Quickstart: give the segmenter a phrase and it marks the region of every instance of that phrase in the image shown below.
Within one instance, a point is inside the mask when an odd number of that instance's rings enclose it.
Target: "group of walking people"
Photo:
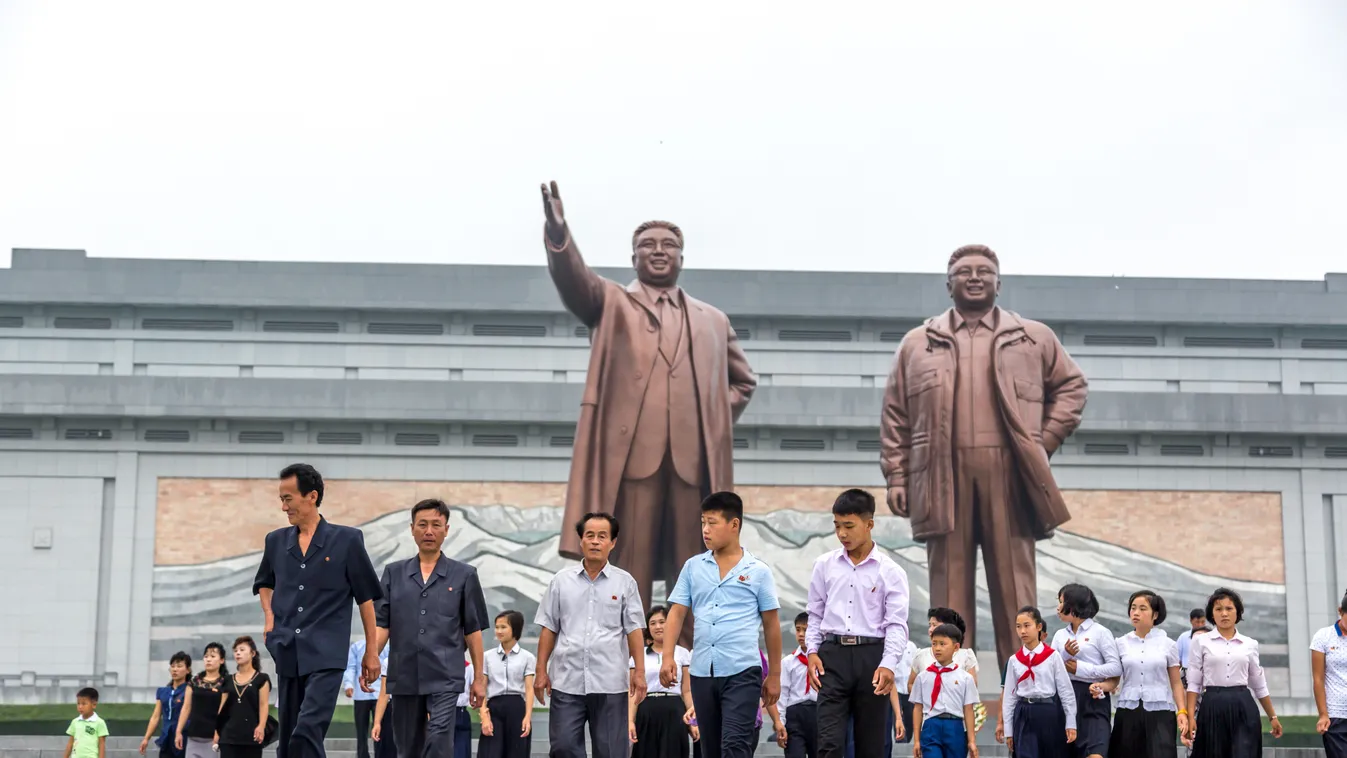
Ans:
[[[202,650],[202,671],[193,676],[191,672],[192,659],[188,653],[179,651],[171,657],[169,666],[170,682],[157,690],[155,707],[140,746],[140,753],[145,753],[157,729],[161,732],[155,740],[161,758],[217,758],[260,758],[265,745],[269,744],[276,725],[269,715],[271,684],[268,675],[262,671],[259,652],[251,636],[242,636],[235,640],[230,654],[236,665],[232,675],[226,663],[226,650],[221,643],[211,642]]]
[[[926,758],[977,758],[975,735],[985,714],[978,695],[976,656],[964,646],[966,627],[951,608],[930,610],[930,647],[918,651],[908,635],[909,588],[905,572],[872,541],[876,500],[865,490],[845,490],[831,506],[838,548],[819,557],[813,566],[805,612],[795,619],[797,649],[784,655],[773,570],[739,543],[744,503],[732,492],[713,493],[700,504],[705,552],[685,562],[665,604],[647,607],[631,574],[608,561],[622,527],[611,513],[587,513],[573,525],[583,560],[553,575],[536,611],[537,653],[523,650],[524,614],[508,609],[490,619],[475,568],[442,555],[450,511],[441,500],[421,500],[410,511],[417,556],[389,563],[377,578],[357,529],[329,524],[317,514],[324,486],[316,470],[299,463],[281,474],[281,501],[293,526],[270,534],[255,584],[266,618],[266,643],[277,668],[279,758],[319,758],[340,688],[365,700],[378,689],[372,731],[401,758],[468,755],[472,708],[481,714],[480,758],[523,758],[531,753],[533,706],[549,705],[547,739],[552,756],[746,758],[756,751],[765,727],[790,756],[885,756],[894,740],[907,740]],[[1132,593],[1127,611],[1134,630],[1118,639],[1096,620],[1100,604],[1088,586],[1069,583],[1058,592],[1059,629],[1050,641],[1039,609],[1026,605],[1015,620],[1021,648],[1007,661],[995,734],[1021,758],[1171,758],[1182,740],[1198,758],[1256,758],[1263,735],[1256,703],[1261,703],[1275,737],[1282,733],[1259,659],[1257,641],[1237,631],[1245,610],[1238,592],[1221,587],[1192,615],[1194,629],[1174,640],[1161,628],[1168,614],[1163,597],[1148,589]],[[181,713],[183,746],[198,749],[210,731],[219,731],[220,751],[255,758],[268,736],[265,702],[272,684],[258,669],[252,641],[242,637],[233,648],[237,672],[226,674],[222,646],[208,648],[203,672],[187,684],[189,661],[174,659],[171,685],[160,694],[165,719]],[[1321,731],[1330,756],[1344,757],[1347,716],[1347,597],[1340,622],[1316,635],[1313,655]],[[347,656],[353,599],[367,636]],[[218,728],[196,723],[196,714],[214,711]],[[492,627],[497,645],[485,651],[482,632]],[[686,624],[692,626],[692,646],[679,645]]]

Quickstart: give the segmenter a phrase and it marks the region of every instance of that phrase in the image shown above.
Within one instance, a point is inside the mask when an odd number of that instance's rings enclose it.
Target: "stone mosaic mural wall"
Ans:
[[[1101,598],[1101,621],[1118,633],[1130,632],[1125,605],[1129,593],[1144,586],[1160,592],[1171,610],[1170,635],[1186,629],[1187,609],[1204,604],[1206,595],[1217,585],[1233,586],[1244,595],[1247,611],[1240,630],[1260,640],[1274,694],[1287,694],[1287,641],[1281,503],[1277,493],[1076,490],[1065,492],[1074,517],[1051,541],[1039,543],[1039,606],[1051,612],[1057,588],[1071,580],[1089,584]],[[182,648],[196,656],[209,640],[228,642],[242,633],[260,637],[261,615],[250,588],[265,533],[286,523],[276,500],[276,483],[270,479],[160,479],[158,490],[151,653],[153,676],[163,672],[172,653]],[[329,480],[322,511],[333,522],[361,526],[376,569],[416,552],[408,531],[408,508],[419,499],[438,496],[454,509],[445,553],[478,567],[491,611],[518,609],[531,621],[539,598],[551,575],[569,563],[556,556],[564,483],[416,482]],[[738,488],[748,508],[743,544],[773,565],[786,620],[803,607],[812,563],[817,556],[836,547],[828,509],[840,487],[749,486]],[[929,604],[924,547],[912,541],[907,521],[880,515],[875,534],[877,543],[907,571],[913,591],[914,639],[924,638],[924,611]],[[984,583],[979,580],[979,627],[991,630]],[[1219,521],[1223,530],[1218,541],[1201,524]],[[229,513],[229,519],[203,523],[205,513]],[[988,630],[977,647],[993,650]],[[1238,560],[1231,560],[1230,544],[1239,544]]]

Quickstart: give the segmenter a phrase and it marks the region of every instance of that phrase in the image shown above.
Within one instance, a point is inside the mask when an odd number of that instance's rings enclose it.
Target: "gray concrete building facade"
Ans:
[[[0,280],[0,588],[9,633],[0,642],[0,702],[66,700],[71,689],[92,682],[111,700],[146,699],[163,678],[172,652],[262,631],[250,586],[262,535],[285,522],[275,501],[274,475],[287,462],[311,461],[331,480],[324,510],[333,521],[361,526],[376,565],[410,554],[405,511],[419,497],[440,496],[454,508],[448,552],[479,567],[493,612],[512,606],[530,616],[548,576],[563,565],[555,550],[571,440],[588,358],[587,334],[561,307],[544,267],[165,261],[89,258],[81,251],[18,250]],[[1261,640],[1274,696],[1301,713],[1310,698],[1309,638],[1332,621],[1347,573],[1347,274],[1329,274],[1321,282],[1007,277],[1002,305],[1051,325],[1088,374],[1092,388],[1083,426],[1052,461],[1074,516],[1055,539],[1039,544],[1040,605],[1051,611],[1058,585],[1082,580],[1100,593],[1105,624],[1125,631],[1127,594],[1145,585],[1167,597],[1174,635],[1214,586],[1229,585],[1243,593],[1250,610],[1241,630]],[[877,461],[879,401],[894,350],[903,333],[948,305],[940,275],[688,270],[683,286],[729,313],[761,384],[735,431],[736,477],[750,509],[744,542],[772,558],[786,608],[800,608],[813,558],[834,545],[827,508],[841,487],[882,488]],[[913,617],[925,615],[925,553],[901,520],[881,515],[876,538],[913,579]],[[630,270],[601,271],[625,283]]]

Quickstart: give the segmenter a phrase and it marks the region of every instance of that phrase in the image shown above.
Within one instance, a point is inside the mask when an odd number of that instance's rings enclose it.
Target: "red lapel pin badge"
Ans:
[[[747,580],[747,576],[745,575],[739,575],[738,580],[742,582],[746,582]]]

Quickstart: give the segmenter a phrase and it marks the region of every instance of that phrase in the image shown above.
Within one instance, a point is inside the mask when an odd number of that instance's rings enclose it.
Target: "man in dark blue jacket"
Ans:
[[[279,489],[281,506],[292,526],[269,532],[252,590],[260,599],[265,619],[264,643],[276,666],[279,713],[277,758],[325,758],[324,742],[340,689],[350,637],[353,599],[359,607],[367,644],[362,662],[361,687],[366,690],[380,675],[374,602],[382,596],[378,579],[365,548],[361,530],[328,523],[319,513],[325,485],[319,472],[308,464],[294,464],[281,471]]]

